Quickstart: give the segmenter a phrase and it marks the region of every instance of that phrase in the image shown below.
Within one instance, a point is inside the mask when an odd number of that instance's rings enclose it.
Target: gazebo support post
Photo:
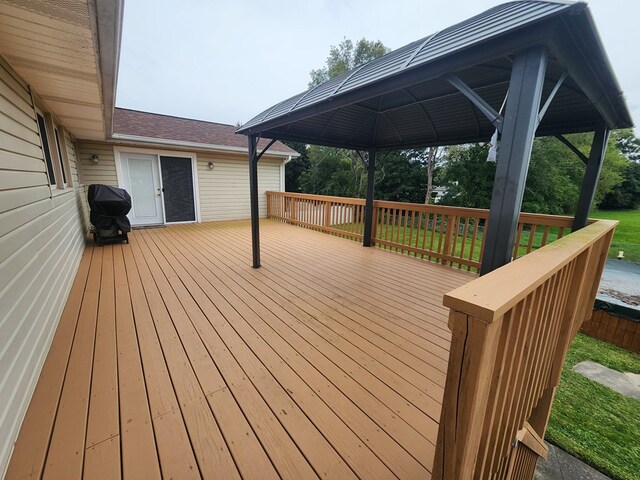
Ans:
[[[372,243],[373,212],[375,179],[376,159],[376,149],[369,149],[367,172],[368,172],[367,179],[367,188],[366,195],[363,240],[363,246],[370,247]]]
[[[538,117],[547,62],[547,52],[543,46],[536,46],[515,55],[509,86],[509,98],[507,102],[490,209],[488,224],[485,232],[486,238],[480,273],[483,275],[505,265],[511,261],[528,168]]]
[[[258,162],[259,158],[257,150],[258,138],[254,135],[248,135],[249,167],[250,201],[251,227],[252,241],[253,268],[260,268],[260,245],[259,222],[258,193]]]
[[[609,129],[605,126],[601,126],[594,133],[591,149],[582,184],[575,216],[572,227],[572,231],[576,231],[586,226],[589,213],[594,197],[606,151],[609,134]]]

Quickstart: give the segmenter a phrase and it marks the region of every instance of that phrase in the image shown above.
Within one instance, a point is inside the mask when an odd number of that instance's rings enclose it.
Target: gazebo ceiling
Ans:
[[[568,74],[552,101],[537,130],[537,136],[592,131],[604,123],[610,128],[632,127],[632,121],[586,4],[560,1],[517,1],[498,6],[468,20],[408,45],[309,90],[281,102],[261,113],[238,129],[237,133],[355,149],[388,149],[487,141],[496,128],[470,100],[447,80],[446,75],[455,74],[498,113],[503,105],[511,76],[511,62],[515,53],[536,44],[545,44],[549,53],[542,99],[543,104],[562,75]]]

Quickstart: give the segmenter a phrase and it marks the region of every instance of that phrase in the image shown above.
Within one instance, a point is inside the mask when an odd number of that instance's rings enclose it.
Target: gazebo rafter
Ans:
[[[368,168],[368,184],[373,185],[376,151],[488,141],[496,129],[502,134],[482,268],[483,275],[511,261],[517,217],[520,211],[534,136],[557,136],[588,165],[573,228],[578,228],[585,223],[599,174],[608,130],[632,126],[630,115],[586,4],[560,1],[515,1],[497,7],[403,47],[277,104],[239,128],[237,132],[248,136],[250,145],[255,136],[367,151],[374,160]],[[562,135],[578,132],[596,132],[588,161]],[[367,188],[366,222],[372,221],[373,188]],[[371,225],[365,225],[364,245],[371,245]],[[504,114],[497,110],[503,102],[505,91],[509,92]],[[257,171],[256,151],[250,159],[250,169]],[[257,213],[252,217],[256,238],[259,234]],[[257,202],[257,185],[252,184],[252,201]],[[260,263],[254,247],[254,267]]]

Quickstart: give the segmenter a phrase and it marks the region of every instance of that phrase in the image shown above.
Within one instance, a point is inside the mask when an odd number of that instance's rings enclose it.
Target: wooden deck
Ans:
[[[129,245],[87,247],[14,451],[6,479],[152,478],[329,478],[429,478],[434,456],[451,336],[446,324],[448,310],[441,305],[444,293],[475,278],[472,274],[378,249],[366,249],[354,242],[273,221],[262,221],[262,269],[252,270],[249,222],[213,223],[134,231]]]

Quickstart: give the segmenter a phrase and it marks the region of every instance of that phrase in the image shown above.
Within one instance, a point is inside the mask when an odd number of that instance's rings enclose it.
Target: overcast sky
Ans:
[[[117,97],[117,106],[146,111],[232,124],[245,122],[269,106],[306,89],[310,70],[323,66],[331,45],[337,45],[343,38],[379,40],[393,50],[504,2],[499,0],[314,0],[221,1],[201,0],[125,0],[125,12]],[[591,0],[589,4],[610,59],[626,97],[636,125],[640,125],[640,64],[638,52],[640,45],[640,3],[636,0]]]

